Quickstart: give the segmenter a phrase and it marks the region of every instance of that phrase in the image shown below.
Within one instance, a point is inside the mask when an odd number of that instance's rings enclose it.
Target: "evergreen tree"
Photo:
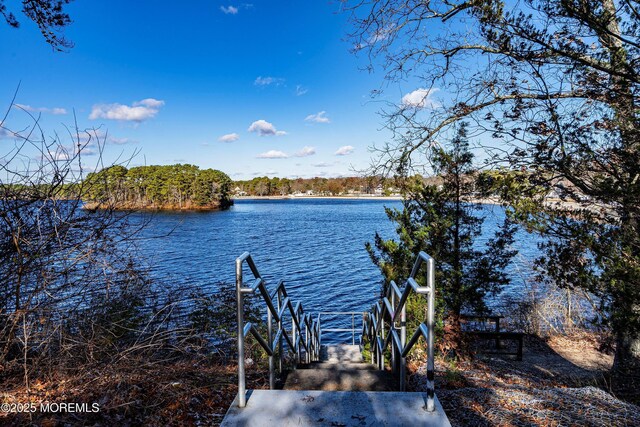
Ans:
[[[423,250],[437,260],[436,285],[437,310],[441,312],[445,319],[444,346],[457,354],[464,350],[460,326],[460,315],[465,311],[480,313],[487,311],[485,297],[490,294],[496,294],[511,281],[504,270],[516,252],[511,249],[515,227],[507,218],[491,239],[480,250],[478,239],[482,233],[483,217],[477,213],[484,208],[474,200],[475,179],[477,175],[467,138],[466,124],[461,124],[449,147],[435,148],[431,157],[434,171],[440,179],[426,185],[423,180],[413,180],[408,186],[402,210],[387,208],[387,216],[395,223],[399,240],[384,240],[376,233],[374,246],[367,242],[366,247],[373,261],[383,272],[386,286],[392,279],[399,284],[409,276],[416,254]],[[426,301],[422,304],[418,298],[409,306],[419,320],[423,320]],[[418,277],[418,282],[426,283],[426,276]]]
[[[522,2],[447,0],[420,2],[404,0],[369,0],[353,3],[354,47],[379,60],[389,80],[417,82],[418,89],[404,97],[399,106],[388,115],[388,125],[396,136],[395,143],[383,148],[376,172],[394,170],[399,162],[406,166],[421,160],[421,152],[459,121],[474,123],[474,134],[481,134],[493,159],[512,169],[508,172],[525,171],[519,195],[513,193],[517,217],[533,225],[552,241],[547,255],[549,278],[560,285],[586,289],[604,302],[602,315],[609,322],[617,343],[613,370],[640,372],[640,107],[640,14],[637,2],[612,0],[526,0]],[[544,198],[560,181],[572,205],[544,203]],[[540,187],[543,191],[532,198],[526,197]]]

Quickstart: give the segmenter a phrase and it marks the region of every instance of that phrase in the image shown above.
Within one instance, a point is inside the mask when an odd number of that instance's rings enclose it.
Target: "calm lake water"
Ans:
[[[376,230],[385,238],[395,237],[394,225],[386,217],[384,206],[401,208],[401,201],[377,200],[310,199],[288,199],[284,200],[240,200],[229,210],[221,212],[163,212],[152,215],[150,223],[143,233],[146,236],[165,236],[141,241],[142,250],[152,267],[153,275],[164,281],[196,288],[214,289],[220,281],[234,283],[234,260],[245,251],[250,251],[259,269],[271,290],[281,278],[295,301],[301,301],[306,310],[314,313],[332,311],[363,311],[369,309],[378,295],[382,278],[377,268],[372,264],[364,247],[365,241],[372,241]],[[522,281],[528,269],[528,260],[533,259],[536,244],[531,237],[521,233],[516,244],[521,253],[510,268],[515,282],[505,293],[518,293],[522,288]],[[504,217],[503,209],[495,206],[485,206],[482,212],[486,215],[485,228],[488,234]]]

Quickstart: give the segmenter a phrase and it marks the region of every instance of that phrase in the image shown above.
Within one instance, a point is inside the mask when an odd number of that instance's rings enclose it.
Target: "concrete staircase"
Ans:
[[[436,397],[436,412],[426,412],[426,393],[397,392],[397,381],[391,372],[377,370],[375,366],[364,362],[358,346],[340,345],[322,347],[321,362],[303,365],[288,375],[283,390],[252,390],[247,393],[247,407],[237,408],[237,397],[222,422],[222,426],[406,426],[451,426]]]

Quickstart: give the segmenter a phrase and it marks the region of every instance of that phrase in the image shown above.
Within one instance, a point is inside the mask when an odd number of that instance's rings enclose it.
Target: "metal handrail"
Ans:
[[[352,345],[355,345],[356,332],[360,332],[361,328],[355,326],[355,316],[357,315],[362,316],[362,326],[364,326],[364,316],[367,312],[321,312],[317,315],[319,320],[321,316],[351,316],[351,328],[324,328],[323,331],[326,332],[351,332],[352,336]],[[363,343],[362,342],[362,335],[359,339],[359,344]]]
[[[433,258],[421,251],[414,264],[410,275],[403,290],[398,287],[395,282],[391,281],[386,294],[375,304],[365,320],[362,331],[362,336],[368,338],[370,345],[372,363],[377,363],[380,370],[385,369],[384,350],[391,344],[392,367],[398,371],[400,379],[400,391],[406,391],[406,357],[422,335],[427,342],[427,411],[435,411],[434,370],[434,322],[435,300],[435,263]],[[427,296],[427,319],[421,323],[407,343],[406,318],[406,303],[411,293]],[[427,286],[421,286],[414,280],[423,263],[427,263]],[[388,325],[389,330],[385,335],[385,329]],[[395,325],[399,319],[400,326]]]
[[[279,371],[282,372],[284,342],[296,356],[296,362],[300,361],[302,348],[304,348],[306,363],[320,359],[321,337],[320,315],[315,322],[309,314],[305,314],[301,303],[293,304],[288,295],[283,281],[279,282],[275,290],[269,295],[265,282],[261,276],[249,252],[246,252],[236,259],[236,288],[237,310],[238,344],[238,407],[246,407],[245,341],[247,336],[250,332],[269,356],[269,379],[270,389],[275,389],[275,363],[274,356],[278,347],[279,353]],[[267,340],[261,335],[258,328],[251,322],[244,323],[244,294],[253,294],[257,290],[266,304],[267,312]],[[254,277],[247,287],[243,280],[243,265],[246,261]],[[291,317],[291,337],[284,327],[283,318],[288,310]],[[277,327],[277,331],[274,338],[273,324],[275,320]],[[302,332],[304,327],[304,340]]]

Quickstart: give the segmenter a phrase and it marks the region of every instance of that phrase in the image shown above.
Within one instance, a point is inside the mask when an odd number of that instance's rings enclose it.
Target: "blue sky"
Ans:
[[[34,24],[16,12],[22,25],[18,30],[0,24],[0,62],[3,66],[0,82],[0,107],[6,111],[19,84],[15,102],[39,117],[46,136],[60,135],[63,145],[70,143],[64,126],[73,126],[73,110],[80,128],[99,128],[100,135],[107,134],[103,158],[107,163],[136,154],[130,165],[185,163],[222,170],[235,179],[246,179],[258,175],[297,177],[355,175],[353,168],[360,169],[369,165],[369,146],[383,143],[391,136],[382,129],[382,119],[376,114],[382,104],[370,101],[369,92],[379,87],[383,76],[360,70],[366,63],[349,52],[347,15],[339,12],[340,2],[319,1],[315,2],[286,1],[245,3],[195,0],[187,2],[151,1],[103,1],[77,0],[67,7],[74,22],[64,33],[76,46],[64,53],[55,52],[46,44]],[[29,118],[23,110],[13,107],[4,126],[16,130],[26,126]],[[97,158],[88,147],[84,162],[91,168]],[[387,95],[401,99],[404,92],[398,88]],[[0,145],[8,145],[6,134]]]

